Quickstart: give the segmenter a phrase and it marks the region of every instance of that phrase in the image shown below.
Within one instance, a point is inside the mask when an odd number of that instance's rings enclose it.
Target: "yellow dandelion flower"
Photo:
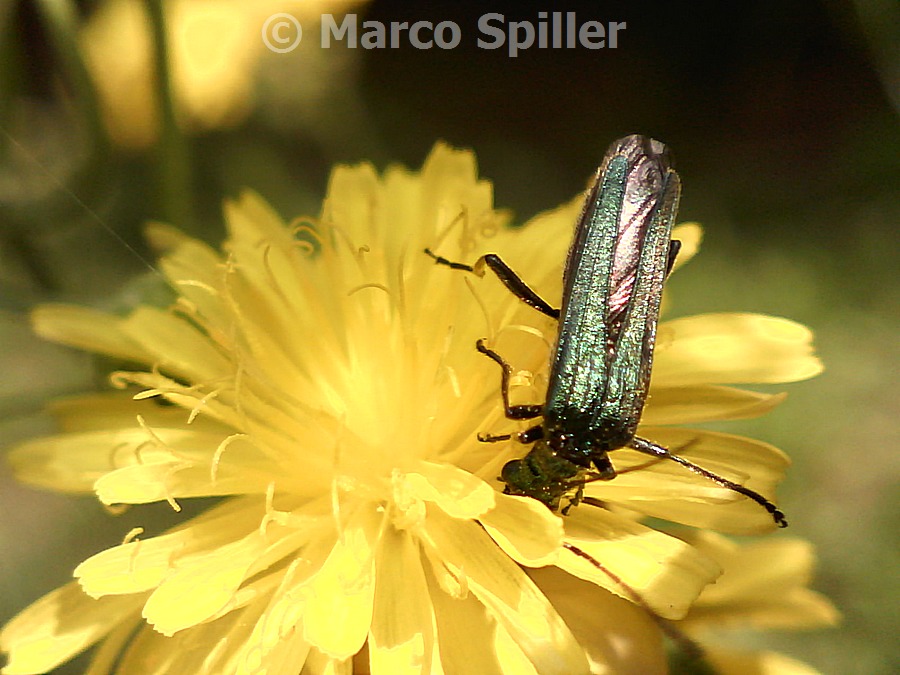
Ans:
[[[734,533],[772,529],[772,517],[747,499],[667,462],[652,462],[628,449],[614,453],[620,477],[585,491],[608,507],[578,506],[563,518],[533,499],[502,494],[497,477],[504,462],[524,453],[518,444],[479,444],[474,434],[504,428],[497,372],[473,347],[485,334],[517,368],[515,395],[539,400],[556,328],[493,283],[439,267],[422,252],[428,246],[461,260],[492,249],[523,271],[546,298],[561,293],[561,270],[580,200],[543,214],[518,231],[505,229],[506,214],[494,209],[491,184],[477,177],[473,154],[437,145],[418,174],[391,167],[380,177],[369,164],[334,170],[320,218],[287,225],[252,192],[225,206],[228,235],[223,254],[166,226],[151,226],[149,238],[164,254],[159,265],[179,297],[168,310],[142,305],[123,318],[83,308],[45,306],[34,311],[34,327],[43,337],[138,364],[111,376],[115,386],[132,391],[89,396],[54,404],[62,433],[20,445],[10,457],[19,478],[36,486],[71,492],[94,492],[105,505],[127,505],[166,501],[176,510],[189,497],[224,497],[201,516],[157,537],[131,532],[124,542],[79,564],[75,582],[44,597],[9,623],[0,634],[0,647],[10,655],[5,674],[43,672],[96,644],[91,672],[162,673],[434,672],[522,673],[654,672],[663,661],[660,635],[646,612],[615,596],[639,600],[661,617],[680,618],[721,568],[700,549],[639,522],[645,515]],[[770,496],[788,461],[777,449],[762,443],[723,434],[666,428],[660,425],[761,414],[779,399],[722,386],[727,382],[777,382],[808,377],[819,370],[806,329],[784,320],[752,315],[708,315],[660,324],[652,395],[641,432],[731,480]],[[588,608],[559,597],[553,588],[570,576],[589,582]],[[685,225],[678,232],[686,259],[698,248],[699,228]],[[596,631],[577,630],[591,611],[600,614]]]

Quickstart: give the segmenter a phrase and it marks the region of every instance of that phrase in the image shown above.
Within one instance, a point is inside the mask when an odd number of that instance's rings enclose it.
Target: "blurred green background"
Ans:
[[[74,301],[109,308],[129,307],[154,289],[140,228],[148,219],[163,219],[214,244],[222,240],[221,200],[246,185],[260,191],[285,217],[317,213],[331,164],[369,159],[381,168],[395,160],[417,169],[437,138],[477,150],[482,174],[495,182],[496,205],[515,209],[517,223],[580,192],[609,142],[630,132],[651,135],[672,147],[684,185],[680,220],[698,220],[707,231],[702,254],[670,282],[675,314],[739,309],[786,316],[813,327],[827,371],[816,380],[784,386],[789,400],[766,418],[726,426],[728,431],[751,434],[784,448],[795,461],[779,501],[792,520],[788,535],[807,537],[816,544],[821,561],[814,587],[830,596],[844,615],[842,626],[823,632],[767,635],[765,642],[828,673],[877,675],[900,672],[896,645],[898,592],[897,429],[897,233],[900,215],[900,5],[890,0],[620,3],[389,2],[234,0],[109,1],[9,0],[0,3],[0,443],[5,447],[52,428],[40,408],[49,397],[103,387],[103,365],[80,353],[40,342],[28,330],[27,311],[39,301]],[[42,493],[16,485],[5,465],[0,470],[0,623],[70,576],[79,560],[120,540],[133,525],[172,520],[168,507],[111,518],[93,500]],[[539,11],[575,11],[579,20],[626,21],[616,49],[527,49],[510,59],[506,49],[478,49],[478,17],[489,11],[536,23]],[[362,20],[456,22],[463,40],[453,49],[354,49],[319,46],[319,15],[352,11]],[[275,12],[289,12],[303,24],[305,38],[293,52],[275,53],[263,45],[261,26]]]

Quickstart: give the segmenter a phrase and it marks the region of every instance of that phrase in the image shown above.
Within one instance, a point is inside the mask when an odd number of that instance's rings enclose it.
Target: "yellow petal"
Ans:
[[[84,594],[76,582],[72,582],[49,593],[11,620],[0,633],[0,649],[9,653],[9,662],[3,669],[4,675],[46,672],[76,655],[102,638],[120,622],[128,621],[139,609],[144,597],[140,595],[113,598],[93,599]]]
[[[291,675],[302,672],[316,672],[306,669],[309,659],[309,655],[313,650],[302,634],[302,629],[281,637],[272,650],[267,656],[261,669],[238,671],[238,675],[261,675],[265,674],[280,675]],[[197,672],[196,669],[185,673]],[[347,675],[353,671],[348,670]]]
[[[684,615],[704,587],[720,574],[721,568],[714,561],[680,540],[603,509],[583,505],[571,510],[564,520],[566,531],[566,543],[573,545],[593,558],[604,569],[599,569],[595,564],[569,551],[561,555],[556,566],[580,578],[587,580],[629,600],[631,592],[639,594],[645,603],[661,616],[668,618],[680,618]]]
[[[540,675],[525,653],[519,646],[514,639],[502,625],[497,625],[494,635],[494,650],[497,654],[498,660],[503,665],[504,671],[525,675]]]
[[[532,498],[511,496],[496,493],[496,504],[494,509],[480,517],[479,521],[491,536],[506,553],[520,564],[528,566],[540,566],[554,563],[563,540],[563,527],[560,517],[552,513],[542,504]]]
[[[766,414],[778,405],[786,398],[786,394],[765,394],[729,387],[709,385],[697,385],[678,387],[657,387],[652,389],[642,416],[642,423],[648,425],[684,424],[715,421],[753,418]]]
[[[697,223],[682,223],[673,228],[671,239],[681,241],[681,247],[675,261],[672,271],[678,269],[692,259],[698,252],[702,241],[703,233],[702,227]]]
[[[238,674],[251,675],[262,672],[292,673],[299,672],[299,668],[277,671],[277,665],[287,658],[297,660],[308,655],[322,655],[311,646],[304,636],[305,603],[301,587],[318,572],[331,552],[335,540],[331,537],[311,538],[310,542],[288,567],[275,591],[263,599],[261,607],[252,605],[247,607],[247,624],[250,634],[229,661],[235,667],[223,668],[221,672],[230,672],[233,668]],[[307,669],[312,667],[307,662]]]
[[[370,670],[373,674],[432,673],[431,660],[434,651],[435,639],[432,606],[419,552],[407,533],[397,531],[390,527],[385,530],[378,551],[374,609],[368,644]]]
[[[183,470],[190,468],[190,464],[175,460],[161,460],[152,462],[149,461],[108,472],[95,481],[95,491],[100,501],[107,505],[122,504],[140,504],[169,500],[175,509],[179,508],[174,502],[175,496],[169,486],[173,483],[173,478]]]
[[[218,433],[205,433],[199,430],[210,425],[181,429],[139,427],[132,421],[132,428],[126,428],[49,436],[24,443],[10,452],[10,461],[21,481],[63,491],[86,491],[92,486],[104,503],[145,503],[182,497],[264,492],[279,468],[248,443],[232,443],[220,457],[215,452],[226,437]]]
[[[561,293],[562,275],[566,255],[574,234],[574,227],[583,205],[584,194],[579,194],[567,202],[557,207],[539,213],[524,224],[522,230],[507,228],[501,229],[491,241],[502,245],[502,254],[514,256],[510,263],[515,262],[521,273],[529,275],[527,282],[536,286],[550,284],[552,287],[544,290]],[[534,245],[536,241],[541,242],[539,246]],[[531,274],[536,276],[533,280]]]
[[[311,650],[309,643],[303,638],[301,606],[273,598],[270,604],[260,602],[261,607],[250,606],[242,613],[236,612],[235,622],[230,634],[219,634],[217,646],[222,645],[221,664],[204,665],[212,672],[233,673],[240,675],[287,674],[306,672],[304,668]],[[281,614],[281,610],[286,610],[288,615]],[[187,635],[195,629],[183,632]],[[190,672],[203,672],[198,669]]]
[[[141,363],[153,363],[153,354],[136,341],[123,329],[123,319],[100,311],[84,307],[54,304],[47,304],[37,307],[31,314],[32,325],[36,333],[45,339],[81,349]]]
[[[586,582],[555,567],[529,570],[529,574],[558,611],[586,651],[591,662],[591,672],[606,675],[652,675],[667,673],[667,661],[660,628],[646,610],[622,599],[597,585]]]
[[[478,231],[483,225],[482,218],[489,217],[493,214],[493,190],[490,181],[478,178],[475,154],[465,150],[457,150],[443,143],[437,143],[424,161],[417,216],[423,219],[424,227],[410,228],[415,232],[426,232],[435,226],[452,222],[462,214],[470,231]],[[397,173],[410,174],[405,170],[393,168],[387,172],[386,181],[390,187]],[[396,236],[398,229],[391,232]]]
[[[99,477],[93,486],[97,495],[104,504],[140,504],[166,500],[171,501],[181,498],[243,494],[264,494],[281,467],[258,454],[254,448],[237,443],[231,444],[218,460],[215,451],[222,439],[210,439],[194,453],[189,445],[204,440],[188,430],[181,439],[174,438],[168,447],[175,457],[161,458],[149,457],[144,461],[110,471]],[[172,430],[153,430],[162,438],[173,438]]]
[[[159,367],[191,382],[201,382],[214,381],[234,374],[234,366],[214,345],[212,341],[187,321],[166,311],[140,305],[122,324],[122,330],[147,353],[152,354],[154,363],[158,363]]]
[[[811,332],[800,324],[786,319],[754,314],[706,314],[663,322],[659,327],[653,373],[653,386],[658,387],[729,383],[773,383],[797,381],[811,377],[822,371],[822,365],[813,353]]]
[[[239,240],[245,239],[247,243],[258,245],[271,242],[277,246],[285,246],[290,249],[292,233],[285,225],[284,221],[276,211],[255,191],[248,189],[243,189],[236,200],[227,200],[225,204],[226,220],[229,227],[229,232],[232,237]]]
[[[325,654],[313,647],[311,647],[302,671],[304,675],[353,675],[353,659],[336,659]],[[283,671],[274,671],[281,675],[290,675],[297,670],[285,670]]]
[[[736,534],[750,534],[770,531],[776,527],[773,518],[761,505],[734,491],[696,474],[670,460],[656,460],[626,448],[612,454],[614,465],[620,473],[613,481],[592,483],[586,487],[586,494],[649,515],[684,524]],[[687,460],[724,478],[755,491],[771,501],[774,497],[774,487],[782,478],[789,463],[788,458],[774,446],[747,438],[717,432],[659,427],[639,427],[639,433]]]
[[[116,662],[116,672],[139,672],[143,675],[160,675],[171,672],[189,672],[175,669],[179,669],[183,661],[191,661],[189,651],[183,660],[178,658],[179,648],[183,649],[187,646],[181,637],[172,638],[162,635],[144,623],[128,642],[125,651]],[[200,637],[197,630],[192,637],[196,638]]]
[[[87,675],[105,675],[115,672],[115,667],[121,660],[122,654],[135,634],[136,627],[140,622],[138,613],[136,612],[133,621],[121,623],[111,630],[107,637],[95,646],[91,656],[90,665],[86,671]]]
[[[192,385],[186,385],[156,372],[141,372],[117,371],[110,376],[113,385],[123,389],[129,384],[135,384],[155,394],[160,394],[162,399],[189,411],[189,419],[195,415],[201,415],[228,425],[233,429],[242,428],[242,420],[232,404],[218,400],[217,396],[211,394]]]
[[[484,605],[471,594],[461,597],[452,597],[443,590],[432,577],[427,575],[434,614],[439,650],[435,655],[435,671],[445,673],[475,673],[489,675],[503,675],[508,672],[501,663],[493,646],[493,638],[498,626],[490,617]]]
[[[792,538],[782,538],[755,542],[739,547],[733,544],[726,549],[727,543],[722,543],[720,538],[709,532],[701,536],[695,535],[692,543],[699,548],[706,551],[726,567],[726,572],[716,585],[708,590],[703,601],[708,604],[721,604],[747,598],[778,599],[788,588],[805,586],[810,580],[814,558],[811,545],[808,541]]]
[[[796,588],[786,591],[778,601],[751,600],[722,607],[702,606],[692,609],[690,617],[685,620],[686,626],[698,631],[714,627],[718,629],[760,628],[776,630],[793,630],[819,628],[837,625],[840,620],[840,615],[830,601],[823,595],[807,588]]]
[[[351,518],[341,532],[337,542],[320,570],[299,588],[300,598],[305,602],[303,637],[327,656],[339,660],[348,659],[361,649],[368,634],[372,619],[375,587],[375,547],[379,526],[379,514],[365,511]]]
[[[270,525],[265,534],[256,531],[236,541],[198,554],[180,559],[179,564],[156,589],[144,605],[143,616],[162,635],[171,635],[209,619],[233,602],[236,592],[243,581],[298,548],[309,535],[308,533],[274,533],[280,528]]]
[[[161,405],[155,400],[135,400],[132,395],[117,392],[85,395],[51,401],[47,407],[62,431],[70,432],[96,431],[129,428],[136,426],[137,415],[141,416],[149,427],[179,427],[188,428],[195,432],[218,433],[218,438],[222,438],[234,432],[231,428],[218,424],[205,415],[196,416],[188,425],[190,412],[180,407]]]
[[[584,654],[569,630],[550,604],[518,566],[510,560],[476,522],[452,519],[430,508],[425,527],[428,542],[435,558],[441,561],[489,609],[493,616],[509,633],[539,672],[564,674],[586,672],[587,666]]]
[[[439,464],[428,462],[420,462],[417,471],[405,474],[403,478],[413,495],[425,501],[434,502],[450,516],[458,518],[477,518],[494,507],[495,491],[479,478],[450,464]]]
[[[147,237],[155,247],[164,249],[168,252],[158,263],[173,287],[194,306],[207,323],[223,331],[227,330],[232,319],[223,294],[223,282],[225,270],[222,258],[216,251],[204,243],[186,236],[168,226],[153,222],[146,230]]]
[[[143,610],[143,616],[157,631],[166,636],[172,636],[177,632],[191,627],[211,617],[231,602],[240,583],[244,580],[249,563],[242,558],[236,566],[221,555],[211,555],[207,565],[194,565],[188,570],[175,574],[154,591]],[[230,548],[226,548],[223,553],[228,554],[232,552]],[[222,569],[217,568],[219,564],[225,565]]]
[[[695,532],[687,540],[718,561],[726,571],[715,585],[708,587],[700,597],[685,622],[690,627],[742,625],[770,628],[808,628],[834,625],[839,619],[839,613],[825,597],[807,588],[812,575],[814,556],[811,544],[805,540],[790,538],[752,542],[743,546],[739,546],[710,532]]]
[[[354,166],[340,165],[334,168],[329,178],[327,196],[322,209],[322,220],[326,221],[339,222],[343,225],[354,227],[352,234],[361,235],[359,228],[361,224],[370,224],[373,204],[373,198],[377,197],[380,190],[379,180],[373,166],[367,162]]]
[[[237,610],[221,618],[182,631],[171,637],[162,635],[145,624],[136,635],[132,635],[126,649],[113,662],[116,673],[139,673],[143,675],[168,675],[176,673],[253,673],[300,673],[305,659],[305,653],[297,654],[296,635],[282,634],[277,650],[282,658],[296,656],[296,660],[290,663],[291,669],[279,671],[275,667],[273,654],[266,654],[266,661],[257,661],[257,669],[250,671],[240,671],[234,657],[247,646],[249,629],[259,618],[260,608],[266,606],[262,602],[254,606]],[[90,670],[91,675],[97,671]]]
[[[114,441],[130,443],[134,447],[146,442],[146,435],[138,429],[126,432],[91,432],[80,434],[66,434],[39,438],[23,443],[10,452],[9,461],[19,481],[63,492],[90,492],[93,488],[93,483],[111,469],[111,460],[117,446]]]
[[[715,672],[726,673],[730,675],[820,675],[819,671],[806,664],[779,653],[770,651],[752,652],[746,652],[716,648],[706,648],[705,653],[705,659],[715,668]]]
[[[258,510],[263,506],[260,500],[245,500],[228,501],[185,523],[179,530],[143,540],[135,540],[103,551],[82,562],[74,571],[84,591],[93,597],[141,592],[155,588],[176,568],[180,559],[230,543],[242,533],[252,529],[260,523]]]
[[[198,458],[206,468],[200,473],[205,484],[211,481],[209,466],[215,449],[223,438],[216,434],[207,434],[191,429],[158,429],[151,432],[136,425],[132,419],[132,428],[124,428],[49,436],[24,443],[10,452],[10,460],[20,480],[52,489],[67,491],[81,491],[97,481],[111,481],[117,467],[124,467],[139,472],[146,468],[145,489],[160,489],[149,481],[156,465],[192,466],[191,458]],[[224,465],[240,463],[242,452],[235,443],[235,452],[224,462],[222,476],[227,477],[230,470]],[[251,462],[258,466],[264,463],[256,459]],[[110,499],[109,503],[128,500]],[[242,454],[246,455],[248,451],[245,447]],[[164,499],[165,495],[154,498]]]

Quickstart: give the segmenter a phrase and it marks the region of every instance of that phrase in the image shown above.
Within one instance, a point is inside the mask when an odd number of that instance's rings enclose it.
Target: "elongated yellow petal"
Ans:
[[[264,494],[271,483],[271,474],[264,473],[264,469],[273,466],[263,458],[254,457],[245,462],[239,462],[236,451],[214,469],[208,463],[198,464],[178,458],[143,462],[107,472],[95,482],[94,488],[99,499],[106,504],[139,504],[193,497],[244,494]]]
[[[451,465],[421,462],[417,472],[410,472],[403,477],[404,482],[408,485],[413,495],[422,500],[435,503],[452,517],[461,518],[477,518],[495,506],[495,491],[480,479]]]
[[[87,491],[93,487],[104,503],[145,503],[183,497],[225,494],[264,493],[276,467],[254,448],[246,444],[234,443],[219,457],[210,454],[210,448],[218,448],[226,438],[217,433],[205,433],[194,429],[138,427],[134,422],[134,427],[51,436],[22,444],[11,453],[10,460],[20,480],[63,491]]]
[[[261,569],[260,560],[270,562],[290,553],[302,544],[306,535],[288,534],[274,535],[271,526],[265,534],[256,531],[237,541],[223,545],[193,558],[182,558],[180,567],[173,570],[153,592],[143,607],[143,617],[163,635],[171,635],[204,621],[232,602],[241,583]]]
[[[240,428],[240,416],[236,414],[232,402],[220,400],[226,396],[219,396],[216,390],[207,390],[184,384],[156,372],[136,372],[120,371],[112,374],[111,378],[113,385],[122,388],[134,384],[146,390],[143,395],[159,395],[163,400],[176,405],[189,412],[188,420],[200,415],[213,419],[232,428]]]
[[[135,626],[138,622],[137,613],[135,613],[135,619],[130,622],[121,623],[116,627],[93,649],[90,664],[85,675],[109,675],[115,672],[116,665],[121,662],[122,656],[135,632]]]
[[[613,481],[590,484],[585,493],[643,513],[698,527],[705,527],[735,534],[750,534],[770,531],[777,526],[765,508],[743,495],[695,473],[671,460],[650,458],[627,448],[614,452],[613,462],[621,474]],[[788,458],[774,446],[743,437],[704,430],[640,427],[639,434],[648,436],[677,455],[721,477],[753,490],[769,500],[774,500],[774,491],[789,464]]]
[[[500,622],[541,673],[565,673],[586,672],[587,666],[583,652],[560,617],[527,577],[475,523],[447,518],[436,514],[430,514],[426,523],[428,540],[433,550],[457,577],[463,579],[469,589],[492,613],[495,619]]]
[[[493,640],[497,627],[496,621],[492,620],[483,604],[472,595],[454,597],[446,593],[433,579],[429,578],[429,585],[439,646],[435,661],[436,671],[446,673],[458,673],[475,672],[490,675],[502,675],[506,672],[493,646]],[[476,635],[480,637],[476,640],[472,637]]]
[[[407,533],[388,528],[381,543],[376,564],[378,572],[376,581],[373,614],[368,644],[370,670],[375,675],[414,673],[425,675],[432,672],[431,663],[435,645],[435,629],[428,585],[422,567],[418,548]]]
[[[580,508],[572,511],[565,521],[567,544],[573,545],[591,557],[593,562],[570,551],[560,557],[557,566],[573,575],[597,584],[624,598],[634,601],[631,593],[637,593],[644,602],[661,616],[668,618],[681,618],[705,586],[713,581],[721,572],[719,565],[681,540],[602,509],[591,510]]]
[[[770,651],[746,652],[716,648],[707,648],[705,657],[712,666],[719,672],[731,675],[820,675],[819,671],[806,664],[782,654]]]
[[[184,560],[232,542],[248,530],[252,530],[259,524],[259,516],[253,507],[262,508],[261,500],[246,499],[223,504],[209,511],[193,521],[189,527],[155,537],[132,541],[103,551],[82,562],[74,571],[84,591],[94,597],[141,592],[155,588]]]
[[[224,331],[230,327],[231,315],[226,305],[223,286],[225,275],[223,260],[220,254],[204,243],[184,235],[177,230],[161,223],[150,223],[146,229],[146,235],[151,245],[166,254],[158,263],[173,287],[196,308],[199,314],[213,326]]]
[[[529,575],[557,609],[588,654],[592,672],[607,675],[654,675],[668,672],[665,650],[658,624],[647,610],[623,599],[605,589],[584,581],[554,566],[529,570]]]
[[[271,663],[273,672],[283,672],[278,670],[285,661],[292,662],[308,655],[321,653],[312,647],[304,636],[305,600],[300,589],[310,577],[318,573],[333,548],[335,539],[323,536],[315,539],[302,549],[302,558],[295,559],[288,567],[280,581],[278,588],[269,596],[262,599],[256,606],[250,605],[246,611],[255,613],[247,618],[247,636],[237,644],[235,652],[229,656],[230,668],[223,671],[229,672],[231,667],[238,673],[249,675],[265,671]],[[289,644],[285,644],[285,636],[289,637]]]
[[[235,654],[247,641],[248,629],[258,617],[265,603],[236,610],[223,617],[180,632],[173,636],[165,636],[145,625],[131,641],[116,666],[115,672],[157,675],[206,673],[271,672],[297,673],[302,666],[305,653],[291,663],[293,670],[280,671],[273,667],[275,659],[270,655],[263,666],[253,671],[240,671],[235,662]],[[284,634],[280,643],[279,657],[289,657],[293,654],[296,645],[292,635]]]
[[[0,633],[0,648],[9,654],[9,663],[3,668],[4,675],[15,675],[45,672],[73,657],[106,635],[112,623],[135,620],[144,596],[138,595],[96,600],[85,595],[76,583],[72,582],[46,595],[10,621]]]
[[[642,416],[642,422],[647,425],[688,424],[714,421],[753,418],[766,414],[777,406],[786,398],[786,394],[765,394],[729,387],[709,385],[696,385],[670,388],[658,387],[652,389]]]
[[[216,433],[220,438],[233,433],[233,429],[215,422],[208,415],[200,415],[191,420],[189,412],[178,406],[160,405],[159,400],[135,400],[133,394],[117,393],[94,394],[55,400],[48,405],[48,410],[53,416],[61,430],[67,432],[109,431],[136,426],[138,417],[142,418],[149,428],[186,428],[198,433]]]
[[[705,314],[664,322],[659,326],[652,384],[656,387],[730,383],[770,383],[789,382],[813,377],[822,371],[822,364],[813,354],[811,332],[802,325],[786,319],[754,314]]]
[[[113,465],[116,442],[131,437],[133,447],[146,441],[142,433],[126,433],[109,431],[46,437],[26,442],[13,450],[7,457],[19,481],[64,492],[90,492],[96,480],[102,477]]]
[[[152,363],[153,355],[126,332],[123,326],[123,319],[92,309],[67,305],[45,304],[32,311],[31,320],[35,332],[45,339],[73,347],[142,363]]]
[[[214,381],[233,374],[233,365],[210,341],[186,321],[168,312],[148,307],[139,307],[122,323],[122,329],[132,340],[141,345],[145,351],[153,356],[153,362],[169,372],[191,381]]]
[[[320,570],[298,589],[305,604],[304,619],[304,638],[326,655],[339,660],[348,659],[363,647],[372,620],[375,585],[375,536],[377,532],[377,513],[364,512],[349,520],[336,544]]]
[[[523,650],[502,624],[497,624],[494,636],[494,649],[506,672],[513,672],[525,675],[539,675],[534,665]]]
[[[752,626],[770,628],[806,628],[833,625],[839,620],[839,613],[826,598],[808,588],[815,560],[811,544],[803,540],[791,538],[759,541],[740,546],[710,532],[697,532],[688,537],[688,541],[718,561],[726,570],[717,583],[704,591],[684,622],[688,629],[701,629],[705,627]]]
[[[560,517],[552,513],[542,504],[533,499],[497,494],[495,508],[478,519],[498,545],[512,558],[520,564],[530,566],[538,566],[555,563],[556,559],[563,541],[563,525]]]

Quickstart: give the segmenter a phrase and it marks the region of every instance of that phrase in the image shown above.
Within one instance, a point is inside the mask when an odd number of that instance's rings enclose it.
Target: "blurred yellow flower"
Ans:
[[[437,145],[418,174],[392,167],[380,177],[370,165],[335,168],[320,217],[286,224],[257,196],[249,192],[225,206],[228,234],[223,254],[164,225],[149,228],[150,241],[164,254],[159,265],[179,298],[169,310],[142,305],[123,318],[70,306],[43,306],[32,315],[37,333],[48,339],[137,363],[137,368],[112,374],[113,384],[133,392],[93,395],[54,404],[62,433],[20,445],[10,457],[19,478],[36,486],[76,493],[94,492],[105,505],[136,504],[214,496],[226,499],[168,533],[143,539],[138,532],[77,566],[75,582],[44,597],[9,623],[0,634],[0,647],[11,655],[5,674],[44,672],[94,644],[95,673],[279,673],[318,672],[427,673],[651,673],[665,668],[660,631],[645,611],[628,603],[637,596],[660,617],[681,619],[721,566],[699,548],[638,522],[645,515],[728,532],[764,532],[775,527],[769,514],[748,500],[668,462],[652,462],[630,450],[615,451],[618,478],[585,490],[608,507],[578,506],[563,518],[530,498],[503,495],[496,478],[503,463],[524,453],[518,444],[479,444],[475,432],[503,430],[497,369],[474,350],[475,339],[486,335],[519,370],[515,395],[540,400],[556,326],[515,300],[501,285],[437,267],[422,251],[427,246],[460,260],[490,249],[503,255],[547,297],[559,297],[562,267],[580,199],[537,217],[523,229],[505,229],[506,214],[494,209],[491,184],[477,178],[474,155]],[[731,435],[656,426],[762,414],[781,399],[722,386],[726,382],[776,382],[809,377],[820,370],[805,329],[789,321],[754,315],[706,315],[660,324],[653,388],[640,434],[676,448],[693,461],[770,497],[788,461],[772,446]],[[679,227],[684,263],[699,246],[699,227]],[[591,591],[574,597],[556,592],[576,578]],[[602,614],[588,631],[582,599]],[[584,551],[603,567],[563,546]]]
[[[175,114],[182,128],[189,130],[204,130],[232,127],[242,122],[254,107],[254,77],[260,58],[268,54],[262,32],[267,18],[276,13],[289,13],[314,36],[319,16],[325,12],[340,15],[365,0],[162,0],[165,12]],[[82,30],[80,40],[85,59],[97,87],[108,132],[117,143],[126,147],[143,148],[151,146],[159,135],[158,105],[154,101],[156,75],[150,26],[144,3],[139,0],[109,0],[100,6]],[[307,68],[301,76],[308,81],[314,74]]]
[[[715,584],[707,587],[678,626],[703,644],[706,658],[719,672],[737,675],[813,675],[817,670],[784,655],[769,651],[756,652],[723,647],[722,643],[737,629],[802,630],[833,626],[839,621],[839,614],[830,601],[807,587],[812,577],[815,558],[811,545],[804,540],[785,537],[739,545],[709,531],[693,533],[686,540],[721,564],[723,572]]]

